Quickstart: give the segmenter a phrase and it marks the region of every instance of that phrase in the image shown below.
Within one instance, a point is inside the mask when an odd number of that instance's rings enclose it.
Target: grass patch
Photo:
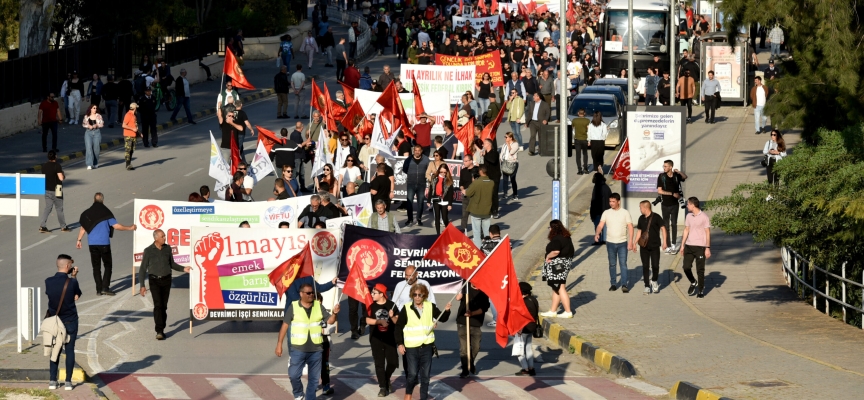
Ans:
[[[3,400],[12,397],[15,395],[26,395],[41,399],[52,400],[60,400],[61,398],[50,391],[45,389],[25,388],[9,388],[0,386],[0,400]]]

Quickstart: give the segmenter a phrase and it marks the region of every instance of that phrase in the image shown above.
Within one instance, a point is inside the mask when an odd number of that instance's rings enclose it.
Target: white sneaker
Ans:
[[[672,247],[670,246],[668,247],[666,247],[666,249],[664,251],[665,254],[670,254],[672,249]]]
[[[652,281],[651,283],[651,287],[654,294],[659,293],[659,286],[658,282],[654,281]]]
[[[553,311],[546,311],[548,312],[543,312],[539,314],[540,316],[548,318],[556,317],[560,316],[560,315]]]
[[[573,316],[572,312],[564,312],[557,315],[558,318],[572,318]]]
[[[517,151],[521,152],[525,150],[524,146],[520,146],[519,150]]]
[[[492,321],[486,324],[489,327],[494,327],[498,324],[497,323],[496,321]]]
[[[87,170],[89,170],[94,169],[90,166],[87,166]]]
[[[644,289],[643,294],[646,295],[651,294],[652,290],[649,286],[646,286]]]

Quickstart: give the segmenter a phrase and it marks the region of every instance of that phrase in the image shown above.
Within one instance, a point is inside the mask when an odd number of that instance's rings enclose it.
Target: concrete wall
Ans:
[[[36,122],[38,114],[39,103],[33,104],[27,103],[13,107],[0,109],[0,138],[37,128]],[[192,85],[205,81],[207,77],[205,71],[198,64],[198,60],[189,62],[171,67],[172,76],[178,77],[181,69],[187,69],[187,77]],[[209,66],[214,79],[221,77],[224,62],[224,58],[217,55],[211,55],[203,58],[203,63]],[[62,118],[67,119],[62,97],[57,97],[60,107]],[[86,111],[86,105],[90,103],[84,98],[80,110],[82,114]],[[107,76],[100,76],[103,83],[107,82]],[[85,81],[85,91],[90,81]]]
[[[280,41],[279,38],[285,34],[289,34],[292,38],[295,53],[298,53],[303,40],[306,36],[308,31],[312,29],[312,22],[307,20],[296,26],[288,27],[287,31],[279,35],[268,37],[244,38],[243,42],[244,48],[244,60],[266,60],[275,59],[278,53]]]

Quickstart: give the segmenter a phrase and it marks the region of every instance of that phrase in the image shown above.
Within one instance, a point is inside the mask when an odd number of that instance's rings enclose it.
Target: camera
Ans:
[[[652,205],[655,206],[656,206],[661,203],[662,199],[662,196],[658,195],[654,201],[652,201]]]

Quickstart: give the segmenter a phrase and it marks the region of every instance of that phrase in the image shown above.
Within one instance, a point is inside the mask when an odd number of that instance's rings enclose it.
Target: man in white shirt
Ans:
[[[232,82],[228,82],[225,84],[225,88],[217,97],[217,103],[216,108],[217,116],[220,126],[223,122],[223,118],[222,111],[225,106],[232,103],[239,98],[239,93],[235,90]]]
[[[290,77],[291,83],[291,90],[294,95],[296,100],[295,107],[295,119],[300,119],[299,114],[299,110],[301,106],[301,102],[303,91],[305,90],[306,76],[302,72],[302,65],[299,63],[296,67],[297,69],[295,73]]]
[[[756,134],[758,135],[764,131],[767,120],[767,118],[764,114],[764,109],[769,93],[768,88],[762,84],[762,77],[756,76],[754,81],[755,86],[751,88],[750,95],[751,102],[754,109],[754,118]]]
[[[627,255],[629,244],[633,235],[633,226],[632,219],[628,211],[620,206],[621,199],[619,193],[612,193],[609,198],[609,203],[611,208],[603,212],[600,222],[595,231],[595,242],[599,241],[603,228],[606,227],[606,244],[609,263],[609,269],[611,286],[608,291],[617,291],[616,258],[621,271],[621,276],[620,285],[623,293],[629,293],[628,280]]]
[[[251,195],[254,185],[254,178],[248,174],[248,164],[242,161],[238,165],[237,171],[244,173],[243,183],[242,185],[243,193],[243,197],[244,201],[254,201]]]
[[[434,294],[431,287],[427,281],[417,278],[417,271],[415,266],[411,265],[405,268],[405,280],[398,283],[393,292],[392,300],[395,302],[397,309],[401,309],[406,304],[410,304],[412,301],[410,291],[411,286],[416,283],[419,283],[425,286],[429,289],[429,293],[428,300],[434,304],[436,304]]]

